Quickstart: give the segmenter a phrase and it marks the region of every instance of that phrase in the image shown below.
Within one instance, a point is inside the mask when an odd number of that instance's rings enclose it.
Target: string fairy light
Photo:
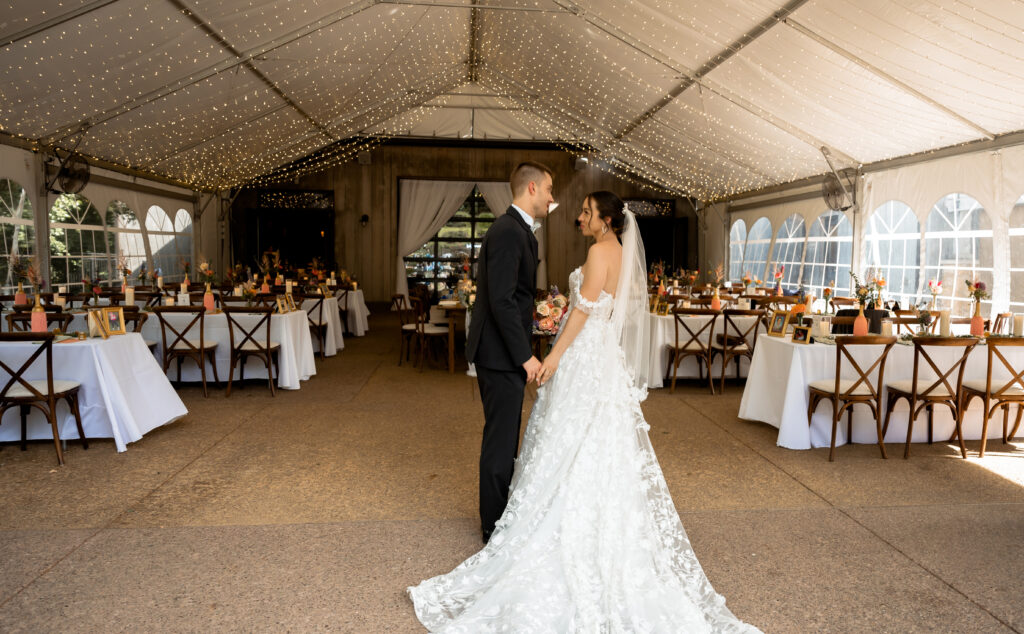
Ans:
[[[206,190],[280,182],[336,165],[409,130],[446,103],[442,95],[471,81],[497,93],[518,125],[576,155],[585,152],[599,167],[653,188],[712,201],[822,172],[821,143],[864,162],[974,141],[974,131],[862,67],[853,66],[799,29],[808,29],[941,102],[999,135],[1024,128],[1024,102],[1011,98],[1024,75],[1024,33],[1007,18],[969,0],[895,1],[893,11],[881,15],[860,3],[809,3],[795,11],[793,24],[775,23],[735,54],[729,47],[777,9],[778,1],[742,0],[726,5],[665,0],[602,0],[584,4],[571,0],[551,0],[546,11],[517,11],[541,6],[533,0],[510,0],[497,7],[453,3],[308,0],[298,3],[243,1],[227,4],[178,0],[165,3],[109,3],[53,27],[31,31],[49,18],[43,7],[8,4],[17,38],[0,42],[0,131],[42,147],[68,149],[81,138],[81,154]],[[695,78],[694,69],[720,61],[708,74]]]

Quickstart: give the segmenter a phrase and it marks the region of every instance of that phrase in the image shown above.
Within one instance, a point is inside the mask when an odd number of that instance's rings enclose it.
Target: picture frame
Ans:
[[[108,336],[119,335],[123,335],[127,333],[123,309],[120,305],[112,307],[104,307],[100,309],[103,327]]]
[[[668,301],[663,301],[658,304],[657,310],[657,314],[660,316],[665,316],[670,314],[670,305]]]
[[[296,311],[297,307],[292,294],[289,293],[285,295],[285,301],[288,311],[289,312]]]
[[[792,330],[792,342],[798,344],[806,345],[812,343],[813,340],[810,326],[794,326]]]
[[[278,296],[276,299],[276,307],[279,314],[284,314],[288,311],[287,306],[285,300],[283,296]]]
[[[332,297],[333,295],[332,291],[328,287],[325,283],[322,282],[318,284],[318,288],[321,295],[325,297]]]
[[[656,294],[651,294],[649,297],[649,309],[651,313],[656,313],[658,308],[659,300],[659,296]]]
[[[768,336],[779,337],[784,337],[786,334],[787,328],[789,324],[790,315],[788,311],[773,311],[771,318],[770,318],[767,332]]]

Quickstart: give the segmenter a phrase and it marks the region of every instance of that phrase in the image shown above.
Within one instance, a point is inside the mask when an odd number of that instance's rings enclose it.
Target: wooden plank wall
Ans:
[[[554,197],[561,205],[547,221],[548,231],[547,255],[549,283],[565,287],[570,272],[584,261],[587,244],[573,226],[584,196],[591,191],[605,189],[624,197],[663,197],[649,190],[645,190],[595,167],[575,171],[573,155],[557,150],[400,146],[385,145],[370,151],[371,165],[363,165],[350,161],[304,179],[297,185],[302,188],[331,189],[335,192],[336,227],[336,257],[340,265],[356,275],[365,291],[367,301],[388,301],[394,291],[397,261],[398,181],[403,178],[506,181],[514,165],[525,160],[540,161],[554,170]],[[695,252],[696,219],[687,202],[679,199],[676,206],[690,216],[691,252]],[[365,228],[359,221],[363,213],[370,217]]]

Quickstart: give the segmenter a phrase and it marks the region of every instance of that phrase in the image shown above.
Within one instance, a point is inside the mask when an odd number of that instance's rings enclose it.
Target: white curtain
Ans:
[[[512,202],[513,197],[510,184],[506,182],[477,182],[477,186],[493,214],[497,217],[504,213]],[[547,288],[546,240],[547,222],[542,222],[541,227],[535,234],[538,241],[538,256],[540,260],[537,270],[536,279],[536,288]]]
[[[400,183],[400,201],[398,239],[398,251],[396,293],[408,296],[408,285],[404,257],[420,248],[438,232],[456,212],[473,190],[475,182],[402,179]]]

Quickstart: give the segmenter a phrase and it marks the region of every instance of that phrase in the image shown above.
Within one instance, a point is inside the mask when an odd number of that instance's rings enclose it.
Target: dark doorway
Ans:
[[[287,190],[283,191],[259,191],[256,197],[256,206],[246,209],[243,213],[244,220],[239,227],[241,240],[236,243],[236,256],[242,256],[237,260],[252,267],[266,251],[279,250],[283,262],[299,268],[305,267],[314,257],[318,258],[329,268],[335,268],[334,234],[335,216],[333,205],[333,191]]]
[[[687,217],[677,218],[674,199],[626,199],[629,209],[636,215],[640,232],[643,239],[648,267],[652,262],[663,261],[670,272],[687,266],[688,228],[689,223]]]

